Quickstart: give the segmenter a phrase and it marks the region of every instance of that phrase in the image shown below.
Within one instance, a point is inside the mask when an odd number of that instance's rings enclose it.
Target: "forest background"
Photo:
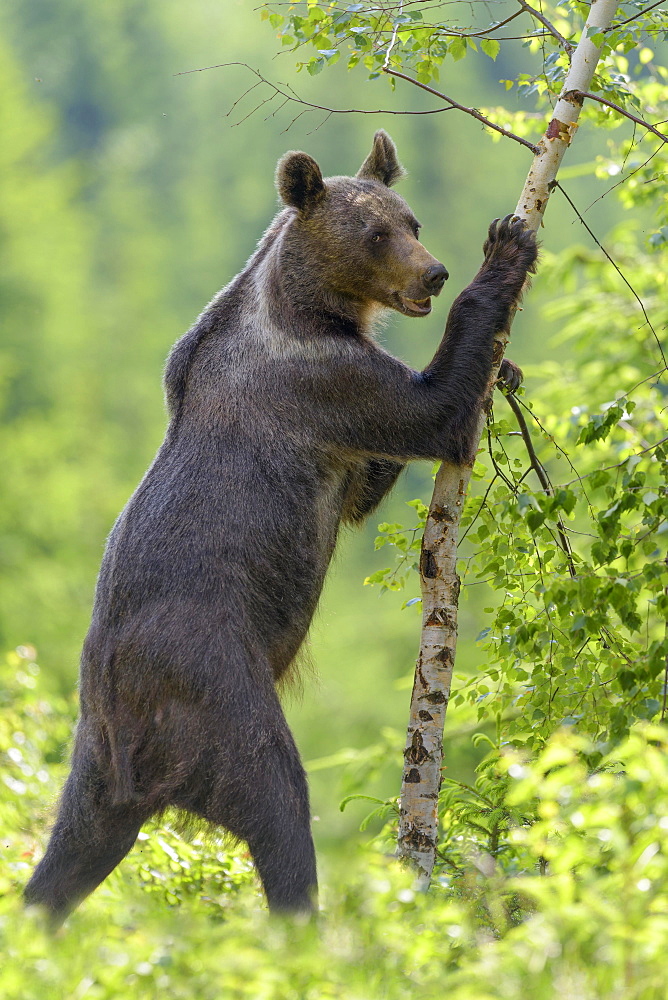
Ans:
[[[423,110],[423,99],[409,88],[397,93],[337,66],[320,75],[294,78],[294,56],[275,54],[279,45],[250,2],[229,0],[224,3],[120,0],[106,6],[39,0],[29,6],[12,3],[3,7],[0,109],[4,140],[0,147],[3,193],[0,210],[4,263],[0,281],[3,504],[0,513],[0,647],[23,650],[8,660],[9,670],[38,658],[40,696],[71,714],[79,649],[86,629],[104,539],[162,439],[165,423],[160,374],[168,350],[214,293],[241,268],[277,207],[272,175],[277,158],[288,148],[306,149],[328,174],[356,172],[379,126],[392,134],[409,175],[400,188],[423,224],[423,242],[450,270],[450,279],[430,318],[419,322],[393,315],[383,336],[388,348],[417,367],[427,363],[440,337],[449,303],[477,270],[488,221],[512,210],[528,166],[529,153],[511,142],[493,142],[476,121],[455,114],[423,115],[298,115],[300,108],[252,112],[252,96],[233,106],[253,81],[242,65],[179,74],[224,62],[246,62],[274,80],[287,78],[311,101],[331,106]],[[419,592],[415,576],[402,594],[364,586],[364,579],[389,563],[385,551],[374,552],[375,520],[409,523],[406,502],[431,492],[431,468],[415,464],[368,528],[343,537],[314,628],[302,692],[288,696],[288,716],[310,772],[315,835],[324,873],[340,868],[367,808],[359,802],[339,811],[342,794],[361,790],[384,799],[398,793],[410,677],[419,639],[419,616],[414,606],[401,607]],[[527,396],[539,403],[547,383],[550,406],[561,392],[561,409],[600,408],[610,396],[564,399],[570,384],[559,380],[567,344],[560,341],[560,275],[548,282],[539,274],[515,327],[510,354],[525,369]],[[624,207],[610,198],[594,203],[614,179],[592,165],[602,150],[600,136],[584,130],[578,137],[578,165],[563,168],[560,178],[600,239],[624,221]],[[498,79],[514,77],[526,54],[520,42],[503,46],[495,60],[464,60],[448,67],[449,77],[471,105],[496,104]],[[464,588],[457,670],[473,675],[488,656],[478,643],[496,599],[481,584]],[[448,774],[469,782],[484,751],[470,739],[478,727],[475,711],[451,711],[446,727]],[[550,255],[569,247],[572,262],[587,261],[594,247],[575,214],[562,199],[548,213]],[[62,725],[50,754],[55,764],[67,754],[68,726]],[[635,232],[652,231],[650,215],[634,205]],[[47,816],[51,786],[35,807]]]

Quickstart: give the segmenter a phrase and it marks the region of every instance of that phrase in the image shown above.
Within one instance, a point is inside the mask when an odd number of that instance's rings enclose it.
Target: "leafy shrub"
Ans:
[[[453,1000],[514,1000],[524,994],[535,1000],[551,1000],[557,994],[584,1000],[663,1000],[668,919],[668,734],[664,728],[640,724],[614,749],[592,743],[569,727],[555,733],[534,762],[515,746],[491,751],[475,788],[451,784],[444,792],[443,808],[458,817],[448,833],[452,860],[427,896],[414,891],[412,875],[374,845],[367,845],[324,879],[323,908],[318,927],[268,918],[247,856],[212,837],[184,838],[174,819],[148,826],[129,857],[71,918],[56,939],[45,934],[38,915],[22,913],[19,898],[43,823],[42,804],[52,798],[63,776],[63,754],[74,713],[72,704],[45,700],[33,651],[25,648],[3,660],[0,687],[3,709],[0,738],[6,794],[0,808],[0,822],[6,861],[0,883],[0,931],[4,960],[0,968],[0,993],[6,1000],[156,998],[295,1000],[432,1000],[446,989]]]

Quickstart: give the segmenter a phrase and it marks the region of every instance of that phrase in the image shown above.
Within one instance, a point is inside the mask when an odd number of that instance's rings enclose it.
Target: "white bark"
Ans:
[[[426,889],[429,885],[435,858],[438,828],[438,797],[441,781],[443,730],[455,660],[459,587],[460,583],[456,570],[459,525],[472,468],[443,463],[438,471],[423,540],[421,560],[423,615],[421,646],[416,668],[404,757],[405,761],[401,794],[398,854],[415,866],[420,887]],[[589,90],[600,54],[589,35],[610,27],[619,0],[593,0],[581,39],[573,55],[570,69],[552,119],[540,142],[515,212],[536,232],[539,228],[562,159],[575,134],[582,101],[573,92]],[[482,436],[492,391],[510,332],[512,316],[507,328],[495,336],[495,363],[487,404],[480,416],[479,431]]]
[[[551,121],[540,143],[515,211],[536,232],[539,227],[562,159],[577,130],[577,124],[583,100],[572,95],[589,91],[601,50],[593,44],[590,33],[595,34],[595,29],[604,30],[611,25],[619,0],[593,0],[581,39],[573,55],[571,65]]]

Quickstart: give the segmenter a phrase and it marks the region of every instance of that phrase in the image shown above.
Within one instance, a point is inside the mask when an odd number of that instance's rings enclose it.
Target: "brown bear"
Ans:
[[[418,241],[419,224],[406,202],[389,188],[403,173],[390,137],[380,130],[357,176],[323,178],[316,162],[304,152],[288,152],[277,165],[277,186],[284,204],[244,269],[218,294],[172,351],[164,373],[170,420],[164,444],[111,532],[98,581],[92,620],[81,660],[80,711],[71,767],[48,848],[24,892],[27,902],[44,905],[55,925],[122,860],[146,819],[172,805],[220,826],[248,843],[272,911],[309,910],[315,906],[316,870],[305,773],[275,691],[306,637],[341,524],[365,519],[391,487],[408,459],[471,461],[474,430],[492,371],[493,336],[504,327],[536,259],[536,239],[517,218],[491,224],[481,271],[453,304],[442,341],[425,371],[415,371],[380,348],[371,335],[374,314],[386,307],[417,318],[428,314],[448,272]]]

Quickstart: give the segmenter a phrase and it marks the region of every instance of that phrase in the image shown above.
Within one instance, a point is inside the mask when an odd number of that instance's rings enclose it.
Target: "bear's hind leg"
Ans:
[[[260,756],[254,782],[259,779],[257,790],[247,788],[246,794],[250,809],[244,824],[245,832],[239,833],[247,842],[263,884],[270,910],[274,912],[313,912],[317,906],[317,880],[315,851],[312,838],[307,780],[296,748],[290,738],[290,745],[277,741],[273,748],[266,750],[265,763]]]
[[[247,843],[263,885],[270,910],[275,913],[310,913],[316,909],[317,880],[315,852],[311,834],[308,786],[303,766],[277,698],[264,719],[253,718],[236,739],[228,730],[224,743],[210,760],[210,783],[206,794],[196,803],[177,803],[203,816],[207,821],[223,827]]]
[[[52,927],[57,927],[77,905],[103,881],[132,848],[142,824],[150,813],[138,803],[111,804],[110,784],[84,740],[78,739],[73,758],[71,771],[62,794],[57,817],[46,852],[24,890],[24,899],[27,905],[40,905],[47,911]]]

